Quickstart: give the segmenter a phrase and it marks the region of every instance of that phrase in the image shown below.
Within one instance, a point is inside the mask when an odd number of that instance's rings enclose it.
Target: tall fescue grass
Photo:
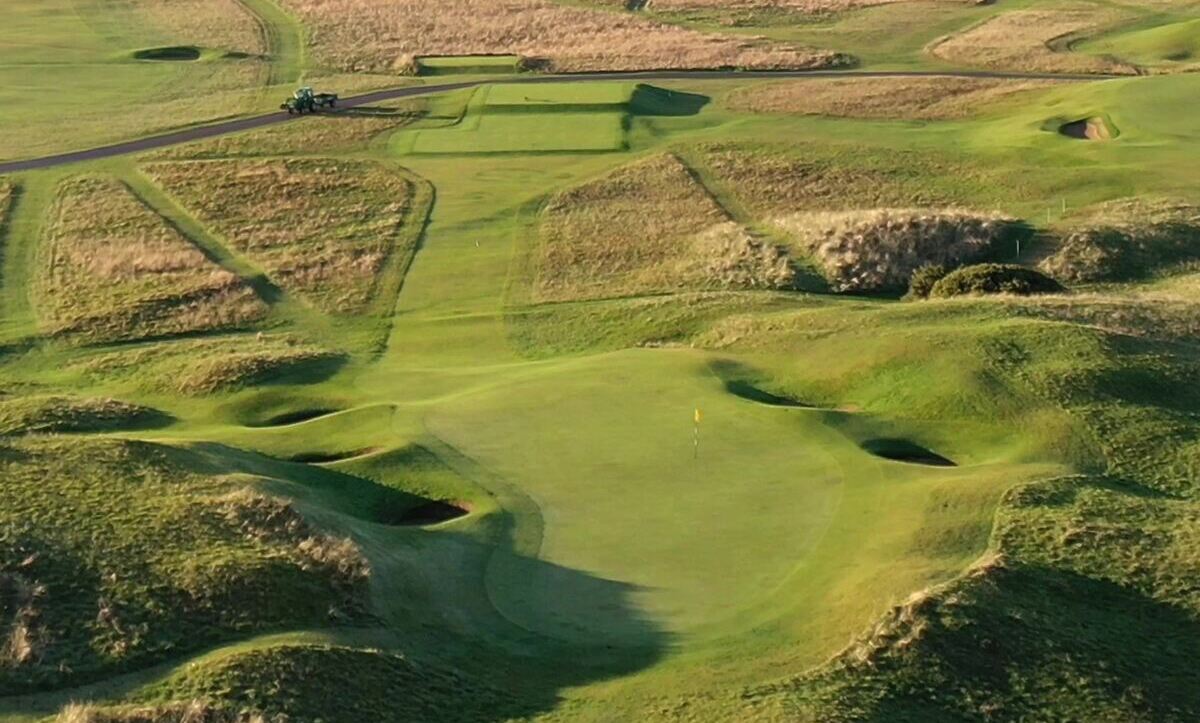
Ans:
[[[338,68],[358,70],[411,69],[415,55],[513,54],[521,56],[551,71],[625,70],[732,67],[751,68],[808,68],[829,67],[846,63],[847,58],[831,52],[796,47],[743,36],[735,37],[685,29],[632,15],[563,5],[545,0],[443,0],[434,7],[421,0],[286,0],[284,4],[299,15],[311,30],[310,41],[317,55]]]
[[[896,290],[906,288],[913,273],[922,266],[935,264],[951,267],[986,257],[996,244],[1014,230],[1016,220],[997,214],[983,214],[955,209],[877,209],[868,211],[801,213],[777,219],[774,223],[792,237],[797,246],[812,255],[822,268],[832,288],[838,291],[867,291]]]
[[[703,288],[774,288],[790,286],[793,274],[785,255],[769,243],[761,243],[732,221],[678,157],[666,153],[627,166],[599,179],[561,193],[549,201],[542,214],[542,242],[535,280],[535,300],[543,301],[620,296]]]
[[[345,359],[343,354],[320,347],[288,334],[260,334],[253,336],[178,341],[142,346],[132,349],[105,352],[85,359],[73,365],[71,369],[92,382],[115,382],[133,385],[147,392],[198,396],[272,381],[320,378],[335,370]]]
[[[948,61],[992,68],[1045,72],[1127,74],[1138,74],[1135,66],[1110,58],[1097,57],[1071,52],[1070,43],[1073,39],[1096,33],[1127,17],[1121,11],[1105,6],[1086,4],[1068,4],[1054,9],[1034,9],[1005,12],[967,30],[935,41],[928,49],[934,56]]]
[[[1200,207],[1180,201],[1139,199],[1113,202],[1086,209],[1061,230],[1061,242],[1053,254],[1042,260],[1040,268],[1058,279],[1079,282],[1118,281],[1141,278],[1155,272],[1200,260]]]
[[[243,279],[213,263],[179,231],[142,203],[123,183],[109,177],[81,177],[65,181],[59,190],[39,256],[39,271],[33,295],[45,333],[83,338],[90,341],[128,339],[243,326],[263,317],[268,309]]]
[[[814,79],[755,85],[739,89],[728,97],[727,103],[732,109],[761,113],[779,113],[864,118],[939,120],[964,118],[984,112],[991,106],[1018,94],[1052,86],[1049,82],[944,77],[940,78],[838,79]]]
[[[239,0],[135,0],[129,7],[134,17],[165,34],[171,44],[221,48],[229,51],[257,55],[266,54],[270,47],[264,28]]]
[[[275,160],[224,160],[187,163],[151,163],[144,169],[235,248],[264,269],[278,286],[297,293],[324,311],[349,313],[362,309],[372,297],[377,278],[390,254],[409,251],[395,247],[398,240],[415,244],[416,234],[400,234],[405,223],[420,223],[414,208],[414,186],[407,178],[372,162],[298,158]]]
[[[0,690],[6,694],[57,687],[135,669],[215,643],[268,630],[337,624],[364,614],[369,567],[355,545],[311,526],[287,503],[244,490],[248,478],[206,456],[163,445],[114,439],[25,437],[6,439],[0,447],[0,473],[5,481],[0,494],[0,603],[6,612],[0,637],[7,654],[0,662]]]

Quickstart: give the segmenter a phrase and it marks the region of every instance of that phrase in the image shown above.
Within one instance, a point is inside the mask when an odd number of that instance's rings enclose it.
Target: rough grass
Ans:
[[[561,5],[543,0],[444,0],[433,14],[421,0],[288,0],[284,3],[315,31],[310,39],[315,53],[326,62],[340,68],[358,70],[395,68],[406,71],[413,67],[416,55],[517,55],[555,72],[730,67],[757,68],[820,68],[846,64],[846,58],[834,53],[769,43],[762,40],[693,31],[631,15]]]
[[[75,364],[73,369],[88,379],[98,382],[123,382],[148,392],[201,395],[272,383],[302,383],[325,377],[337,369],[345,360],[344,354],[316,346],[289,335],[260,335],[254,337],[187,341],[143,347],[135,350],[108,352]]]
[[[224,136],[200,142],[168,148],[145,157],[149,161],[209,159],[287,155],[327,155],[361,149],[378,136],[428,118],[430,122],[436,122],[438,118],[432,118],[429,99],[412,99],[398,102],[384,103],[337,112],[312,115],[298,122],[268,127],[250,132]],[[342,83],[328,83],[340,92],[346,92]],[[441,118],[444,123],[454,122],[454,118]],[[388,85],[395,86],[395,79]]]
[[[1199,363],[1194,352],[1158,342],[1064,324],[997,329],[984,349],[990,374],[1069,413],[1102,456],[1091,472],[1028,483],[1009,490],[998,511],[991,553],[955,582],[922,591],[885,613],[872,628],[827,665],[786,682],[749,691],[746,696],[790,719],[841,721],[880,719],[909,723],[931,720],[1191,720],[1200,715],[1200,686],[1190,651],[1199,632],[1194,582],[1199,563],[1194,530],[1198,514],[1195,467],[1200,432],[1191,412],[1198,400],[1191,378]],[[944,320],[985,309],[1002,315],[1033,300],[956,301],[928,313]]]
[[[7,621],[10,650],[21,650],[0,667],[0,689],[7,693],[59,686],[138,667],[238,635],[282,627],[324,625],[358,615],[364,605],[366,565],[354,546],[311,529],[287,504],[240,491],[244,483],[196,454],[156,444],[118,440],[64,441],[28,438],[6,442],[0,450],[0,467],[5,483],[0,493],[0,573],[7,575],[13,589],[35,592],[10,595]]]
[[[727,104],[730,109],[758,113],[779,113],[862,118],[937,120],[961,119],[985,112],[991,107],[1021,94],[1052,86],[1047,82],[945,77],[941,78],[835,79],[816,79],[755,85],[739,89],[728,97]]]
[[[238,160],[148,164],[144,169],[240,252],[262,267],[281,288],[296,292],[325,311],[343,313],[361,311],[371,299],[380,273],[390,254],[408,254],[412,248],[397,248],[396,243],[416,244],[416,234],[401,234],[405,224],[422,224],[424,209],[415,209],[415,185],[403,176],[374,163],[323,159],[279,159],[275,160]]]
[[[136,0],[130,9],[137,18],[164,33],[175,43],[205,47],[219,47],[227,51],[261,56],[269,51],[268,40],[263,29],[244,5],[236,0]]]
[[[699,288],[777,288],[790,286],[793,275],[785,255],[771,244],[757,241],[731,220],[678,158],[665,153],[622,168],[602,178],[564,192],[551,199],[542,213],[542,242],[533,295],[539,301],[608,297]]]
[[[268,308],[243,279],[212,262],[177,229],[141,202],[127,186],[109,177],[79,177],[64,182],[59,189],[39,255],[39,276],[33,289],[44,333],[89,341],[123,340],[245,326],[263,317]]]
[[[53,720],[53,723],[285,723],[285,721],[267,718],[255,713],[239,711],[218,707],[207,701],[197,699],[192,701],[154,706],[118,706],[108,707],[89,704],[71,703],[64,707]]]
[[[0,398],[0,435],[88,432],[97,432],[160,426],[170,421],[168,416],[154,409],[113,399],[39,395],[8,398]]]
[[[947,61],[991,68],[1045,72],[1118,74],[1137,74],[1136,67],[1118,60],[1070,52],[1068,45],[1073,39],[1096,33],[1120,20],[1123,14],[1110,8],[1089,4],[1073,4],[1054,9],[1034,9],[1005,12],[967,30],[936,41],[928,49],[934,56]]]
[[[965,170],[955,164],[941,162],[930,154],[905,152],[863,153],[857,148],[848,151],[810,144],[798,144],[790,146],[731,143],[717,143],[698,146],[696,153],[705,167],[728,191],[732,197],[757,218],[769,218],[806,211],[836,211],[884,208],[939,207],[958,205],[954,188],[941,188],[930,178],[951,177]]]
[[[984,214],[954,209],[879,209],[865,212],[803,213],[777,219],[774,223],[788,234],[798,247],[814,257],[823,270],[832,288],[838,291],[866,291],[895,290],[907,287],[911,276],[920,267],[931,264],[953,267],[985,257],[1003,240],[1013,234],[1017,221],[997,214]]]
[[[1142,278],[1154,272],[1200,259],[1200,208],[1184,202],[1126,199],[1087,209],[1062,231],[1062,239],[1055,252],[1040,263],[1040,268],[1054,277],[1073,282],[1117,281]]]
[[[506,719],[521,710],[512,694],[482,684],[461,674],[420,663],[391,652],[338,646],[293,644],[247,650],[206,659],[134,694],[141,705],[178,706],[200,699],[213,709],[261,716],[268,721],[322,720],[331,723],[369,721],[441,721],[466,723]],[[270,690],[268,697],[259,693]]]
[[[936,282],[929,291],[929,298],[947,298],[959,296],[986,294],[1011,294],[1020,295],[1058,293],[1065,290],[1058,282],[1036,270],[1016,265],[988,263],[966,266],[951,272]]]

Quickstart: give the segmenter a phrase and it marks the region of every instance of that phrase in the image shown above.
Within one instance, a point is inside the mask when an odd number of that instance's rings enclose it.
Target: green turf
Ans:
[[[791,291],[711,291],[533,304],[539,211],[547,199],[653,155],[674,152],[732,221],[769,240],[777,213],[882,206],[953,206],[1012,214],[1031,225],[1036,241],[1013,259],[1031,266],[1087,207],[1121,197],[1171,197],[1197,204],[1192,160],[1200,149],[1198,78],[1184,75],[1056,86],[1008,100],[975,119],[923,122],[739,114],[723,108],[720,96],[751,81],[496,85],[431,99],[426,117],[329,146],[304,146],[304,124],[279,129],[263,154],[397,165],[433,199],[426,224],[413,223],[383,287],[361,310],[333,314],[285,288],[217,229],[128,159],[14,177],[20,190],[3,234],[0,457],[9,481],[0,544],[35,539],[52,553],[25,567],[14,551],[0,569],[43,582],[61,646],[30,670],[2,668],[11,691],[47,690],[0,700],[0,720],[37,720],[71,701],[168,708],[201,696],[228,712],[247,708],[301,720],[694,721],[857,720],[1062,719],[1187,720],[1197,715],[1194,464],[1197,460],[1195,314],[1187,275],[1054,298],[968,298],[911,302]],[[142,342],[66,346],[37,335],[29,286],[54,187],[78,171],[113,173],[216,262],[256,282],[272,306],[259,328]],[[307,534],[351,537],[372,567],[357,610],[329,612],[340,591],[277,536],[258,537],[209,499],[248,487],[291,500]],[[874,61],[912,65],[917,41],[1003,8],[952,6],[880,43]],[[872,37],[906,11],[897,5],[769,31],[790,37]],[[97,625],[99,592],[115,591],[148,642],[114,658],[119,635]],[[1059,123],[1102,114],[1122,132],[1108,143],[1083,143],[1057,133]],[[403,525],[406,515],[437,499],[469,513],[437,524]],[[315,218],[337,207],[313,193],[304,203]],[[4,587],[6,621],[24,616]],[[225,60],[204,58],[178,66],[221,68]],[[240,142],[227,152],[242,159],[256,152]],[[150,37],[127,49],[175,44]]]

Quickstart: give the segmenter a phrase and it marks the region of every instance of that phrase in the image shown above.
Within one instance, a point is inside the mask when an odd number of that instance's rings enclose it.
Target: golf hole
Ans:
[[[956,466],[955,462],[924,447],[908,440],[889,438],[882,438],[864,441],[861,446],[864,450],[876,456],[893,461],[931,466],[948,467]]]

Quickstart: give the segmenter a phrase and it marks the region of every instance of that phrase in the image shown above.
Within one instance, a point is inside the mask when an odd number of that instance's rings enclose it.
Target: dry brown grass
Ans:
[[[267,53],[268,44],[262,28],[242,4],[236,0],[134,0],[131,11],[150,26],[159,30],[168,36],[172,44],[219,48],[256,55]]]
[[[213,502],[214,507],[228,525],[235,527],[248,538],[264,544],[283,547],[289,551],[294,561],[303,571],[317,573],[333,581],[336,587],[346,592],[349,599],[355,599],[354,592],[367,583],[371,572],[369,563],[353,540],[343,537],[336,537],[316,531],[289,502],[248,489],[244,489],[221,496]]]
[[[1042,260],[1039,268],[1051,275],[1067,281],[1084,282],[1128,280],[1146,276],[1161,269],[1200,261],[1200,207],[1181,201],[1162,199],[1126,199],[1086,208],[1061,230],[1061,241],[1053,254]]]
[[[514,54],[536,61],[552,71],[621,70],[730,67],[763,68],[806,68],[827,67],[844,63],[846,59],[834,53],[769,43],[761,39],[723,36],[676,27],[633,15],[561,5],[545,0],[441,0],[434,9],[424,0],[285,0],[285,4],[313,30],[310,41],[316,54],[334,67],[357,70],[410,68],[414,55]]]
[[[47,593],[46,585],[28,579],[20,572],[31,564],[31,560],[27,559],[16,563],[17,570],[0,573],[0,622],[5,628],[0,634],[0,667],[19,668],[36,660],[47,633],[40,621],[44,599]]]
[[[147,207],[123,184],[108,177],[82,177],[69,180],[60,187],[40,254],[39,275],[33,293],[45,333],[76,336],[89,340],[129,339],[242,326],[264,317],[267,307],[240,277],[214,264],[182,234]]]
[[[773,287],[790,285],[792,274],[786,258],[771,245],[758,243],[732,221],[678,158],[666,153],[626,166],[602,178],[561,193],[549,202],[542,214],[542,242],[535,283],[535,299],[541,301],[607,297],[672,291],[690,288]]]
[[[408,252],[394,247],[399,238],[415,244],[416,234],[399,234],[405,223],[421,223],[414,202],[415,187],[409,180],[374,163],[324,159],[291,159],[283,160],[210,161],[187,163],[153,163],[144,169],[235,248],[262,267],[280,287],[298,293],[325,311],[351,313],[362,309],[372,297],[378,276],[390,254]]]
[[[948,61],[984,67],[1042,72],[1121,74],[1136,74],[1138,68],[1120,61],[1070,52],[1067,46],[1071,40],[1093,34],[1121,20],[1125,15],[1120,10],[1091,4],[1075,4],[1047,10],[1020,10],[1003,13],[963,32],[940,39],[929,46],[928,51],[937,57]]]
[[[969,117],[1015,95],[1051,86],[1050,82],[1018,81],[943,77],[939,78],[839,79],[820,79],[780,82],[742,88],[730,95],[727,102],[730,109],[760,113],[780,113],[861,118],[943,120]]]
[[[220,390],[230,390],[268,381],[299,376],[323,377],[338,367],[345,357],[339,353],[313,345],[289,334],[259,334],[254,337],[246,337],[174,341],[103,353],[73,364],[69,368],[90,382],[131,384],[142,390],[153,393],[200,395]]]
[[[411,99],[399,102],[381,103],[365,108],[343,110],[336,114],[323,113],[300,119],[295,122],[273,126],[246,133],[223,136],[200,142],[167,148],[144,157],[145,161],[210,159],[293,155],[338,154],[363,148],[374,138],[426,118],[428,102],[424,99]],[[343,93],[348,92],[343,84],[335,82],[319,86],[334,88]],[[446,118],[445,123],[454,122]]]
[[[268,718],[256,713],[235,711],[215,706],[204,700],[195,700],[188,702],[157,706],[104,707],[82,703],[71,703],[62,708],[54,719],[54,723],[268,723]],[[278,723],[285,723],[281,718]]]
[[[838,291],[871,291],[906,288],[913,272],[923,265],[936,264],[952,267],[983,258],[1010,230],[1014,220],[995,214],[981,214],[952,209],[875,209],[877,210],[834,213],[803,213],[777,219],[774,223],[794,238],[797,246],[809,253],[821,266],[831,286]]]
[[[762,146],[754,144],[720,143],[702,145],[695,150],[696,158],[736,201],[758,218],[771,218],[804,211],[837,211],[875,208],[955,206],[954,199],[943,195],[929,182],[928,178],[949,177],[961,171],[958,166],[940,162],[927,153],[893,152],[874,158],[856,155],[849,158],[823,145]]]

